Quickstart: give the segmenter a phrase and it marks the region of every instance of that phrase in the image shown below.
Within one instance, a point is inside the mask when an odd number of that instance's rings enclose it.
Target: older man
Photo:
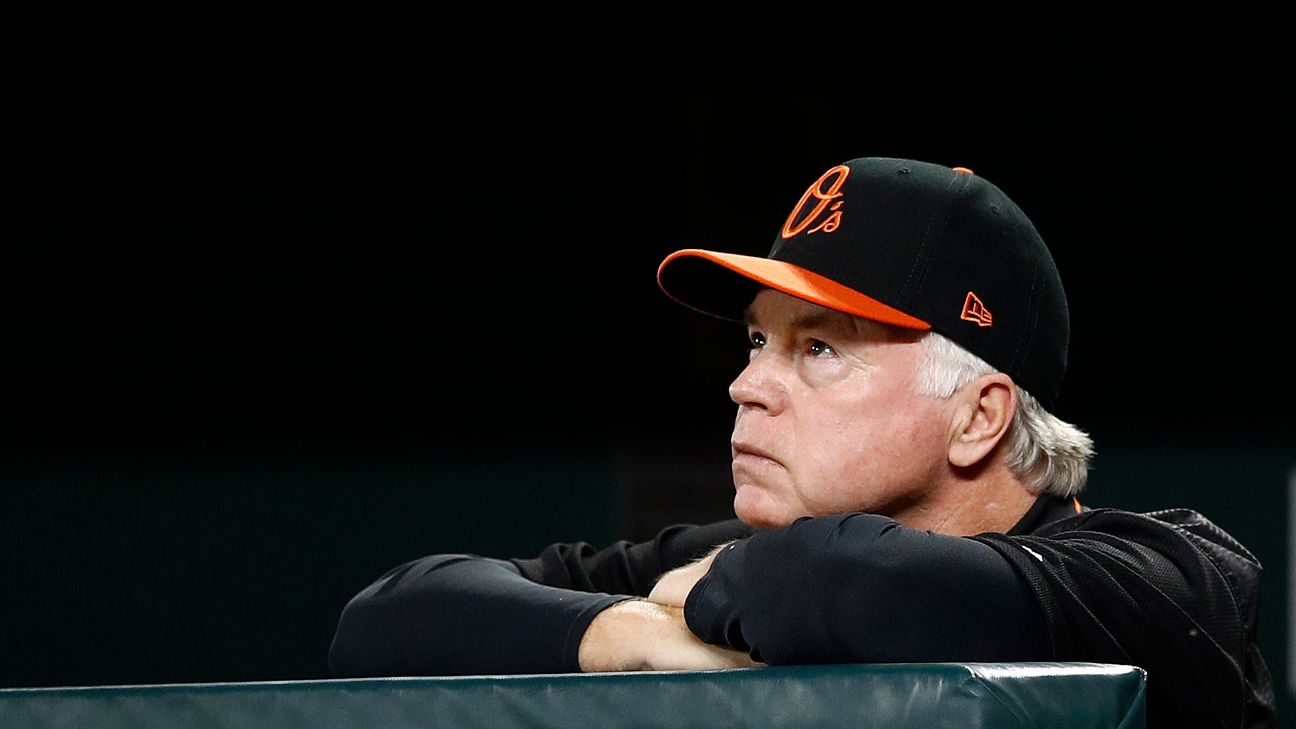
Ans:
[[[396,567],[354,598],[342,615],[329,658],[336,676],[714,668],[796,663],[1049,660],[1130,663],[1148,669],[1150,726],[1273,726],[1273,689],[1254,640],[1260,566],[1246,549],[1195,511],[1174,510],[1143,514],[1083,507],[1079,500],[1092,450],[1088,435],[1050,414],[1062,386],[1069,332],[1066,298],[1051,255],[1029,219],[1000,189],[970,170],[901,159],[860,158],[832,167],[812,183],[793,208],[766,258],[690,249],[668,256],[657,273],[664,292],[692,309],[747,323],[751,360],[729,389],[738,410],[732,440],[735,521],[664,529],[653,541],[594,549],[585,544],[554,544],[535,559],[492,559],[468,555],[434,555]]]

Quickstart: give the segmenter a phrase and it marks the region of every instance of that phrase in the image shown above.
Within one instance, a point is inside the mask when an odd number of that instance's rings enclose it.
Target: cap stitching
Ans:
[[[1029,298],[1030,304],[1030,320],[1018,342],[1013,358],[1013,366],[1015,370],[1021,370],[1024,365],[1020,358],[1028,355],[1032,344],[1037,325],[1039,309],[1039,302],[1043,288],[1039,285],[1040,279],[1040,267],[1037,263],[1032,269],[1031,293]]]
[[[938,214],[930,219],[922,237],[920,250],[906,280],[901,292],[902,305],[909,309],[912,304],[910,285],[914,278],[915,273],[921,268],[922,272],[916,284],[916,288],[921,289],[931,265],[931,258],[926,254],[928,243],[932,238],[932,231],[939,225],[939,229],[943,231],[953,205],[952,200],[940,210]],[[947,184],[947,191],[959,183],[964,175],[956,173]]]

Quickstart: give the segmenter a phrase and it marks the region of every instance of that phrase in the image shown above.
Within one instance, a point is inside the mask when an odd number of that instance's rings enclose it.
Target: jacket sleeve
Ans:
[[[1148,726],[1211,727],[1274,726],[1273,691],[1268,671],[1256,648],[1255,633],[1260,565],[1247,550],[1196,512],[1177,510],[1139,514],[1101,508],[1051,526],[1047,531],[1027,536],[980,535],[976,538],[999,551],[1032,587],[1049,625],[1055,661],[1090,661],[1136,665],[1148,670]]]
[[[468,554],[434,554],[396,566],[352,598],[342,612],[329,652],[329,672],[336,677],[419,675],[465,675],[579,672],[578,650],[586,628],[600,611],[619,601],[649,592],[659,574],[705,554],[712,546],[751,532],[737,520],[702,526],[678,525],[663,530],[652,540],[637,544],[621,541],[598,551],[585,543],[553,544],[534,559],[497,559]]]
[[[1043,661],[1050,657],[1050,641],[1044,618],[1028,586],[995,550],[974,540],[906,528],[886,516],[856,513],[801,519],[788,526],[758,533],[723,550],[686,600],[684,616],[691,630],[704,641],[750,652],[753,658],[773,665],[846,662]]]

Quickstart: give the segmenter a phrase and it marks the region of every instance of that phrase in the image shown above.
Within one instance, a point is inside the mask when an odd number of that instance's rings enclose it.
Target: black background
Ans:
[[[1028,31],[937,33],[933,14],[880,11],[870,17],[714,11],[705,17],[634,13],[594,18],[550,7],[518,13],[285,3],[94,8],[60,5],[15,21],[17,60],[4,74],[14,132],[6,198],[5,346],[5,637],[0,682],[7,686],[320,677],[335,614],[350,595],[395,562],[432,551],[526,552],[552,541],[624,536],[644,484],[629,474],[645,464],[675,464],[679,483],[716,474],[732,409],[724,388],[744,359],[741,331],[677,307],[655,288],[655,267],[670,250],[693,246],[762,254],[802,190],[828,167],[855,156],[911,157],[976,170],[1017,200],[1052,247],[1071,302],[1073,355],[1058,414],[1114,447],[1290,454],[1292,398],[1281,343],[1287,330],[1286,129],[1264,18],[1091,21],[1020,16]],[[1219,488],[1250,504],[1261,486],[1242,478]],[[724,485],[691,504],[707,516],[725,505]],[[1279,560],[1281,521],[1264,525]],[[1283,620],[1276,576],[1271,620]]]

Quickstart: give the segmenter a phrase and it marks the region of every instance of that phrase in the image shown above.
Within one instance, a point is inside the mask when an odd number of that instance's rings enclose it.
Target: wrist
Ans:
[[[671,618],[668,607],[641,599],[633,599],[616,603],[602,610],[586,628],[578,650],[580,669],[584,672],[633,671],[650,669],[646,646],[651,642],[651,635],[659,631]]]

